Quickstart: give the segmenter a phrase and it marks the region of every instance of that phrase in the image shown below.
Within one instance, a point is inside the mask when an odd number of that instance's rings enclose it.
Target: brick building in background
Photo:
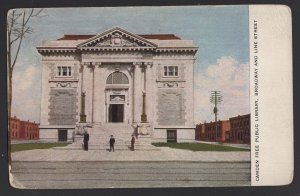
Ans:
[[[218,126],[217,131],[218,129],[217,138],[217,142],[237,143],[250,144],[250,114],[246,114],[248,115],[240,115],[235,117],[229,118],[229,120],[222,121],[218,121]],[[208,122],[210,123],[205,123],[196,125],[195,134],[195,139],[201,141],[215,142],[216,140],[215,122]]]
[[[11,139],[20,140],[35,140],[39,139],[39,124],[38,124],[34,122],[27,121],[23,121],[19,119],[14,116],[14,117],[9,118],[9,123],[10,135]]]
[[[230,131],[226,133],[226,142],[233,143],[241,143],[250,144],[250,114],[246,114],[248,115],[240,115],[235,117],[229,118],[230,124]]]
[[[207,141],[216,141],[216,123],[214,122],[208,122],[210,123],[198,124],[196,127],[196,140]],[[225,142],[225,136],[226,132],[228,132],[230,128],[230,124],[228,120],[226,121],[218,121],[217,124],[217,142]]]

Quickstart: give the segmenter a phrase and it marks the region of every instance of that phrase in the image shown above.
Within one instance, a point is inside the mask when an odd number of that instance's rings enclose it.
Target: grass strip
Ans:
[[[40,149],[48,149],[54,147],[62,147],[66,146],[71,143],[26,143],[22,144],[12,144],[11,147],[11,152],[23,151],[27,150]]]
[[[188,150],[195,151],[223,151],[221,152],[228,151],[249,151],[249,149],[240,148],[228,146],[226,146],[219,144],[215,144],[197,143],[153,143],[151,144],[157,147],[168,147],[172,148]]]

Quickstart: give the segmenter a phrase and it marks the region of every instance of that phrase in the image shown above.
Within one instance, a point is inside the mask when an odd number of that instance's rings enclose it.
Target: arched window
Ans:
[[[129,84],[129,82],[128,78],[124,73],[120,72],[115,72],[111,73],[108,77],[106,81],[106,84]]]

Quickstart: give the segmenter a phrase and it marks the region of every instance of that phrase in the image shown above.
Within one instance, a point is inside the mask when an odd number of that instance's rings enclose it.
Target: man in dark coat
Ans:
[[[112,134],[111,137],[109,141],[110,145],[110,153],[112,149],[114,153],[114,149],[115,139]]]
[[[89,135],[87,131],[84,133],[84,141],[83,139],[84,145],[84,150],[87,151],[88,151],[88,147]]]
[[[135,138],[133,134],[132,136],[131,143],[131,150],[134,151]]]

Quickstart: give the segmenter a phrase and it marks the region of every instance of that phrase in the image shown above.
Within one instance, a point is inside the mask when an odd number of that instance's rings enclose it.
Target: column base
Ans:
[[[80,123],[86,123],[86,115],[80,115]]]
[[[141,122],[143,123],[139,123],[135,126],[137,126],[137,134],[140,135],[150,135],[151,133],[151,124],[149,123],[145,123]]]
[[[146,114],[142,114],[141,117],[141,121],[142,123],[146,123],[147,121],[147,115]]]

